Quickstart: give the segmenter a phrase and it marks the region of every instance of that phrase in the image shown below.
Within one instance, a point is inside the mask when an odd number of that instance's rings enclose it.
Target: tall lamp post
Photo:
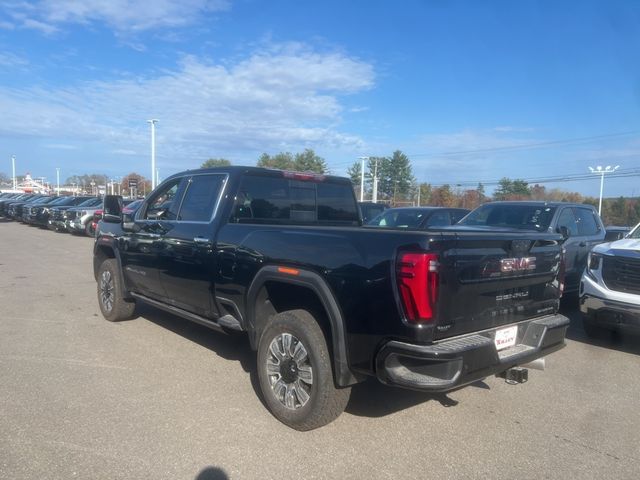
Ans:
[[[365,160],[367,160],[370,158],[367,156],[362,156],[357,158],[362,161],[361,162],[361,172],[360,193],[360,201],[363,202],[364,200],[364,178]]]
[[[610,166],[603,167],[601,166],[594,167],[588,167],[592,174],[596,174],[601,176],[600,188],[599,203],[598,213],[601,215],[602,202],[603,196],[604,177],[606,173],[607,174],[614,172],[621,167],[618,165],[614,167]]]
[[[58,167],[56,167],[56,171],[57,189],[57,196],[61,195],[60,194],[60,168]]]
[[[17,183],[15,167],[15,155],[12,155],[11,160],[12,158],[12,164],[13,186],[13,190],[17,190]]]
[[[156,119],[152,119],[147,121],[151,126],[151,169],[152,189],[155,189],[156,185],[156,169],[155,146],[155,124],[159,121]]]

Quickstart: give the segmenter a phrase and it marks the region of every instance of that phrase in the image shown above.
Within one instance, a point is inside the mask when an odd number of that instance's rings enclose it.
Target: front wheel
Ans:
[[[93,227],[93,223],[90,219],[86,224],[85,229],[85,234],[90,237],[95,237],[95,228]]]
[[[331,422],[343,412],[349,400],[350,388],[337,388],[334,383],[330,356],[325,335],[313,316],[305,310],[292,310],[275,315],[262,333],[258,348],[258,375],[262,393],[269,408],[275,417],[285,424],[297,430],[303,431],[315,429]]]
[[[99,305],[104,318],[112,322],[124,320],[132,318],[135,310],[135,301],[125,299],[123,295],[124,291],[116,260],[114,258],[103,261],[99,269],[97,281],[97,293]]]

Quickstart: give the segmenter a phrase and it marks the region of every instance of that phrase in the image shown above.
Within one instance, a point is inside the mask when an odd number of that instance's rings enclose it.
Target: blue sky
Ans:
[[[342,174],[361,155],[389,155],[398,148],[408,154],[420,182],[461,184],[496,181],[502,177],[533,179],[566,176],[568,180],[544,184],[596,196],[600,184],[596,177],[570,182],[573,175],[586,174],[588,166],[620,165],[621,172],[634,173],[640,168],[640,3],[633,1],[493,1],[357,1],[157,0],[151,1],[115,0],[6,0],[0,3],[0,172],[11,174],[11,154],[16,156],[19,175],[28,171],[52,181],[59,166],[63,179],[74,174],[101,172],[114,178],[135,171],[150,177],[149,118],[157,118],[157,158],[161,177],[196,166],[209,157],[226,157],[236,164],[254,164],[260,154],[312,148],[326,159],[333,173]],[[606,179],[605,196],[639,195],[638,175]]]

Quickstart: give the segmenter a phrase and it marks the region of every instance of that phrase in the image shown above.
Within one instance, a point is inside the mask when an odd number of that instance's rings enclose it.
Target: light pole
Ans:
[[[377,203],[378,180],[377,174],[378,166],[378,159],[376,158],[374,169],[373,188],[373,195],[372,199],[373,203]]]
[[[360,193],[360,202],[364,201],[364,178],[365,160],[367,160],[370,158],[367,156],[362,156],[357,158],[361,160],[361,172]]]
[[[13,190],[17,190],[17,183],[15,167],[15,155],[12,155],[12,164],[13,186]]]
[[[57,196],[61,195],[60,194],[60,168],[58,167],[56,167],[56,171],[57,189]]]
[[[621,167],[618,165],[614,167],[609,165],[605,167],[600,166],[594,167],[588,167],[592,174],[593,173],[601,176],[600,188],[599,203],[598,213],[601,215],[602,202],[603,196],[604,176],[606,174],[614,172]]]
[[[159,121],[156,119],[146,120],[151,126],[151,171],[152,185],[152,189],[155,189],[156,185],[156,169],[155,146],[155,124]]]

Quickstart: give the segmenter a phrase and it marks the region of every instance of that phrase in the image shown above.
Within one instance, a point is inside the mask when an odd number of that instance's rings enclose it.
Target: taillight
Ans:
[[[562,297],[564,292],[565,284],[565,277],[566,263],[565,261],[566,251],[565,247],[562,247],[558,275],[558,282],[560,294],[560,297]]]
[[[438,276],[439,264],[437,255],[430,253],[403,253],[398,256],[397,271],[397,278],[398,288],[405,316],[411,323],[422,323],[434,320],[438,289]]]

